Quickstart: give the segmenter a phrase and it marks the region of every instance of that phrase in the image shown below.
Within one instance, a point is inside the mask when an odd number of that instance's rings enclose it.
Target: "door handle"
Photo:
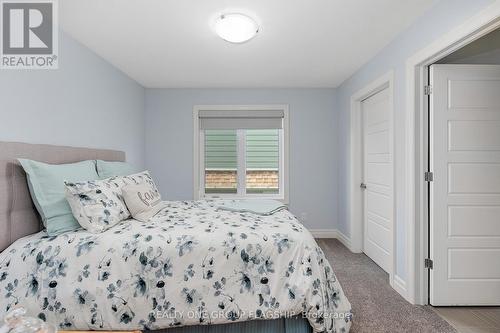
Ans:
[[[367,187],[365,183],[361,183],[360,186],[361,189],[366,189]]]

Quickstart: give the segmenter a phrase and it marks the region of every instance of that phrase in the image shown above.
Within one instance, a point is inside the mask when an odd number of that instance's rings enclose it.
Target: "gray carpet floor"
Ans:
[[[356,333],[364,332],[377,333],[402,332],[429,333],[433,332],[446,333],[456,333],[455,329],[451,326],[428,306],[416,306],[409,303],[390,287],[388,274],[364,254],[358,254],[352,253],[336,239],[318,239],[318,243],[331,263],[347,297],[352,305],[353,313],[353,324],[351,332]]]

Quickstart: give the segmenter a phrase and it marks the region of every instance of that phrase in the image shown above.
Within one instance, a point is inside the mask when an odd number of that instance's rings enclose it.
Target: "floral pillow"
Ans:
[[[101,180],[97,180],[77,182],[65,182],[66,188],[65,194],[74,216],[82,227],[93,233],[101,233],[124,220],[130,218],[130,213],[125,204],[122,193],[122,189],[126,186],[140,184],[146,182],[153,181],[148,171],[139,173],[127,176],[119,176]]]

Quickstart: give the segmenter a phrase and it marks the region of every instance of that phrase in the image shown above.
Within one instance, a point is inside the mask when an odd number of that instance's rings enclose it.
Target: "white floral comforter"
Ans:
[[[348,332],[351,323],[350,306],[329,263],[310,233],[286,210],[270,216],[216,210],[217,202],[211,201],[166,202],[166,207],[147,224],[130,219],[100,234],[92,234],[83,230],[50,237],[43,232],[20,239],[0,254],[0,319],[14,306],[23,306],[32,314],[66,329],[79,330],[95,329],[101,330],[158,329],[181,325],[212,324],[304,314],[315,331]]]

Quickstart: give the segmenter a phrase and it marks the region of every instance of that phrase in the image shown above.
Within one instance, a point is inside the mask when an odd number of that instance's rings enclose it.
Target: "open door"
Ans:
[[[500,305],[500,66],[486,65],[432,65],[430,69],[431,90],[430,101],[430,170],[433,174],[433,179],[430,183],[430,256],[433,266],[430,272],[430,304],[435,305]]]
[[[385,88],[361,102],[363,137],[363,181],[361,185],[364,190],[364,213],[363,252],[388,273],[392,275],[393,231],[393,173],[392,138],[392,115],[389,88]]]

